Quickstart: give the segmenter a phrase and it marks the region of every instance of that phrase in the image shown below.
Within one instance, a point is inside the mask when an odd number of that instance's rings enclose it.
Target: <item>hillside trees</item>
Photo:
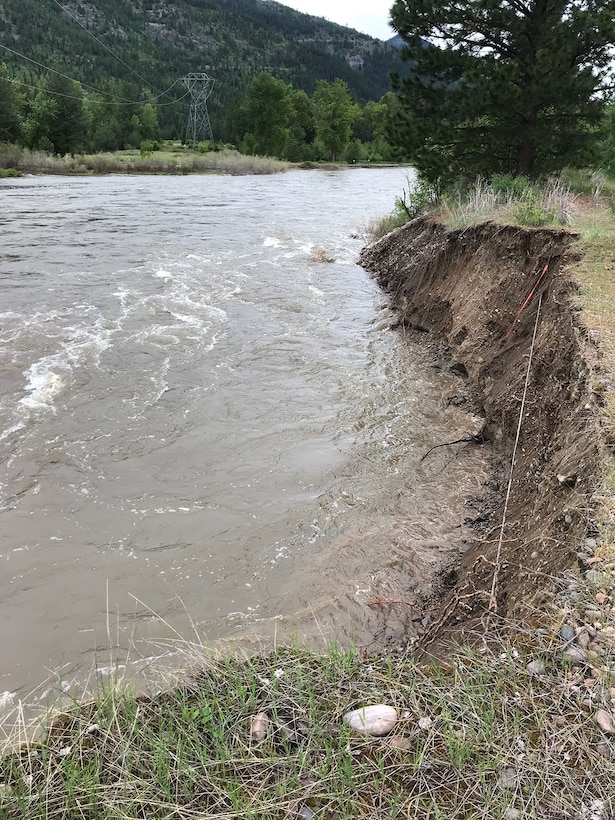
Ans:
[[[590,161],[596,142],[594,132],[600,120],[604,102],[600,95],[608,86],[609,49],[615,40],[615,25],[612,0],[396,0],[391,11],[392,23],[407,45],[401,55],[413,69],[409,77],[394,80],[400,103],[400,115],[393,131],[396,144],[412,159],[423,176],[430,181],[497,172],[531,176]]]
[[[85,147],[86,141],[86,121],[81,88],[78,83],[57,73],[46,75],[42,82],[38,92],[30,104],[28,113],[24,126],[27,147],[46,150],[59,154],[73,153]]]
[[[18,140],[21,134],[21,119],[20,115],[21,103],[21,98],[18,89],[17,84],[8,77],[6,65],[0,61],[0,142],[12,142]]]

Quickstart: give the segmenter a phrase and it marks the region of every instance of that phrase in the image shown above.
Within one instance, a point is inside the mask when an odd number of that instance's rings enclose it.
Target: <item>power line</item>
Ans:
[[[158,95],[162,96],[165,92],[160,93],[158,89],[157,89],[130,66],[100,39],[95,35],[76,17],[72,14],[57,0],[52,0],[65,14],[82,28],[98,43],[104,48],[123,65],[143,82],[147,86],[153,89]]]
[[[138,104],[151,103],[155,100],[169,93],[171,89],[175,87],[179,81],[177,80],[165,91],[157,95],[146,100],[133,100],[113,94],[82,82],[64,73],[43,64],[5,45],[0,43],[1,48],[49,72],[76,83],[96,93],[107,96],[122,103],[135,105]],[[158,103],[158,106],[174,104],[188,96],[190,91],[183,95],[179,99],[164,103]],[[76,99],[82,99],[78,97],[58,92],[48,91],[58,96]],[[26,83],[20,83],[27,87],[40,90],[38,87],[30,85]]]
[[[97,99],[90,96],[87,100],[88,104],[103,104],[117,100],[114,104],[119,105],[136,105],[147,104],[151,100],[132,101],[117,97],[107,92],[100,91],[99,94],[108,94],[113,100]],[[0,76],[0,80],[9,83],[15,82],[24,87],[37,91],[42,91],[41,87],[30,84],[20,80]],[[48,89],[44,89],[45,93],[58,97],[83,101],[82,97]],[[175,100],[162,103],[156,103],[156,108],[172,105],[179,103],[189,95],[187,91],[185,94]]]

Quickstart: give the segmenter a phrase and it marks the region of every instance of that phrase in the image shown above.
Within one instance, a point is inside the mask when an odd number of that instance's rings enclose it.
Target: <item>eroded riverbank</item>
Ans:
[[[595,374],[596,350],[569,299],[577,287],[571,270],[576,258],[572,232],[524,229],[488,223],[448,233],[438,222],[426,217],[396,230],[362,252],[361,263],[387,291],[401,324],[426,331],[446,348],[480,398],[485,417],[484,435],[498,451],[502,465],[495,490],[499,499],[474,545],[465,553],[454,584],[431,630],[461,622],[472,623],[488,610],[509,617],[529,607],[541,607],[556,577],[572,566],[592,520],[591,496],[601,481],[604,457],[598,409],[604,400]],[[518,430],[518,447],[502,529],[511,455]],[[519,415],[525,389],[525,404],[520,426]]]

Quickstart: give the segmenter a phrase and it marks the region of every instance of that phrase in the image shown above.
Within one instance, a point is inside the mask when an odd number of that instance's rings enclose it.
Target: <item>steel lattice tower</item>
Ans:
[[[186,134],[186,143],[190,140],[195,144],[202,136],[213,141],[213,134],[207,107],[207,100],[216,81],[205,73],[190,73],[181,79],[187,87],[191,97],[191,101]]]

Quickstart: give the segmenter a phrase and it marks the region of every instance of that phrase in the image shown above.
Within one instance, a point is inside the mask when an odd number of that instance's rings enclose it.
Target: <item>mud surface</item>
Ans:
[[[399,315],[400,326],[429,332],[429,338],[442,344],[454,367],[467,374],[468,388],[476,393],[485,415],[484,435],[498,453],[500,465],[491,483],[492,507],[477,528],[476,538],[451,576],[451,582],[426,640],[443,635],[446,628],[472,625],[488,611],[507,618],[524,616],[546,603],[558,575],[575,564],[581,541],[591,527],[591,495],[601,476],[603,460],[598,410],[601,400],[595,373],[597,354],[569,298],[576,288],[572,271],[577,256],[574,249],[575,235],[565,231],[519,228],[488,223],[450,232],[437,222],[427,218],[414,221],[363,250],[361,264],[374,275]],[[510,492],[504,515],[512,456],[526,379],[527,389]]]

